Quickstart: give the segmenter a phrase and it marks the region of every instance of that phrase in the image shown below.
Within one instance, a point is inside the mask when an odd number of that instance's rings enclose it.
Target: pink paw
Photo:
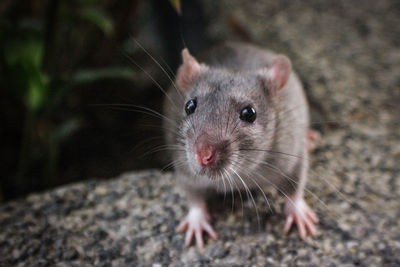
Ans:
[[[186,217],[180,224],[177,228],[177,232],[182,232],[186,230],[185,243],[186,246],[189,246],[191,243],[193,235],[195,235],[196,243],[199,248],[203,248],[204,244],[202,234],[203,230],[209,234],[212,239],[217,239],[217,236],[212,227],[209,223],[210,217],[207,212],[203,209],[198,207],[191,207],[188,214]]]
[[[316,229],[314,224],[318,222],[318,218],[316,214],[312,211],[306,203],[303,198],[292,198],[286,200],[285,208],[284,212],[287,217],[284,229],[285,233],[288,233],[292,226],[294,221],[295,225],[296,223],[301,238],[304,239],[306,238],[307,232],[312,235],[312,236],[316,234]]]

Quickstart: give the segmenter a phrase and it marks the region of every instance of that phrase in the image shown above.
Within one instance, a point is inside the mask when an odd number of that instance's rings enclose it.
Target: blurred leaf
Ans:
[[[79,12],[79,16],[83,19],[88,21],[96,26],[107,35],[111,35],[114,29],[113,22],[111,18],[109,18],[107,14],[101,10],[95,7],[88,7],[81,9]]]
[[[169,0],[171,4],[175,9],[178,14],[181,15],[181,7],[180,0]]]
[[[34,110],[38,110],[43,107],[44,104],[46,104],[46,100],[49,101],[51,100],[47,98],[47,78],[45,74],[41,72],[39,68],[33,68],[30,74],[29,85],[28,90],[25,101],[28,106]]]
[[[45,101],[47,96],[47,77],[41,70],[41,63],[43,51],[43,45],[41,41],[31,38],[26,39],[14,40],[8,42],[5,47],[5,59],[7,64],[13,71],[14,78],[19,80],[18,83],[21,91],[20,93],[27,107],[33,110],[37,110],[41,108]]]
[[[39,66],[41,62],[42,54],[43,51],[42,46],[42,42],[36,40],[30,39],[32,40],[17,40],[11,41],[6,44],[5,53],[6,61],[8,65],[26,64],[30,64],[35,66]]]
[[[116,67],[114,68],[107,68],[95,70],[92,70],[80,71],[74,75],[71,79],[71,82],[75,85],[80,85],[78,84],[93,82],[104,79],[122,79],[131,80],[133,81],[135,77],[135,73],[132,69],[128,68],[124,68],[122,67],[120,68]]]
[[[62,142],[63,141],[73,134],[75,132],[81,127],[81,123],[79,120],[75,119],[70,119],[59,126],[57,127],[55,135],[58,142]]]

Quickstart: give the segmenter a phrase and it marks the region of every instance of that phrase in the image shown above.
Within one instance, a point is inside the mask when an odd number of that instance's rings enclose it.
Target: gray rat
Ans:
[[[176,230],[181,232],[186,230],[185,244],[189,246],[194,235],[198,246],[202,248],[204,244],[202,235],[204,230],[214,240],[217,236],[210,223],[210,218],[206,204],[206,199],[209,194],[234,190],[260,190],[272,185],[286,197],[285,209],[286,221],[283,231],[288,232],[293,224],[297,225],[300,236],[304,239],[309,232],[312,236],[317,232],[314,225],[319,220],[304,200],[304,190],[307,178],[308,166],[308,136],[309,118],[307,102],[300,81],[292,69],[290,60],[286,57],[249,44],[228,43],[210,50],[204,60],[200,64],[185,48],[182,52],[182,64],[178,69],[174,85],[168,91],[164,107],[167,146],[171,149],[175,172],[179,184],[184,190],[189,203],[189,213]]]

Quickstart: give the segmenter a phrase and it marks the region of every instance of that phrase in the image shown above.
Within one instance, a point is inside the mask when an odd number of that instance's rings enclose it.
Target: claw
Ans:
[[[316,233],[316,227],[313,225],[318,222],[318,218],[316,214],[312,211],[306,203],[303,198],[298,198],[294,197],[296,198],[287,199],[285,207],[285,213],[287,217],[284,229],[284,233],[288,233],[294,223],[296,224],[301,238],[305,239],[307,235],[307,231],[313,237]]]
[[[315,147],[316,147],[316,143],[319,141],[320,137],[320,133],[314,130],[310,129],[309,129],[307,133],[307,148],[308,152],[310,152],[314,151]]]
[[[196,245],[200,248],[204,248],[204,243],[202,235],[203,230],[208,233],[208,234],[213,240],[217,239],[217,236],[209,222],[210,221],[208,213],[204,209],[197,207],[191,207],[188,214],[186,217],[180,224],[177,228],[177,232],[182,232],[186,230],[185,243],[186,246],[189,246],[191,244],[194,234],[196,241]]]

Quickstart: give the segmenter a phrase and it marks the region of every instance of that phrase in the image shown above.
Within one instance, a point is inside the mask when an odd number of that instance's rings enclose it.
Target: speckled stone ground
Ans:
[[[258,42],[290,56],[294,66],[303,80],[313,108],[313,126],[322,132],[322,139],[313,155],[307,197],[321,218],[318,236],[301,241],[296,232],[283,236],[282,200],[273,190],[266,195],[274,202],[270,211],[260,193],[256,197],[259,221],[250,201],[245,201],[243,210],[238,200],[232,210],[229,198],[224,201],[223,197],[214,200],[212,212],[215,228],[219,235],[219,241],[207,240],[204,250],[183,247],[183,236],[173,231],[186,211],[185,202],[171,172],[147,171],[123,175],[111,181],[93,181],[71,185],[4,204],[0,208],[0,265],[54,266],[89,265],[135,266],[156,263],[175,266],[192,265],[247,265],[274,266],[291,265],[324,266],[353,265],[376,266],[400,266],[400,33],[400,5],[387,1],[258,1],[245,7],[240,0],[207,1],[206,10],[213,19],[209,34],[217,39],[232,39],[233,34],[225,22],[228,16],[233,16],[239,24],[248,25],[250,35]]]

